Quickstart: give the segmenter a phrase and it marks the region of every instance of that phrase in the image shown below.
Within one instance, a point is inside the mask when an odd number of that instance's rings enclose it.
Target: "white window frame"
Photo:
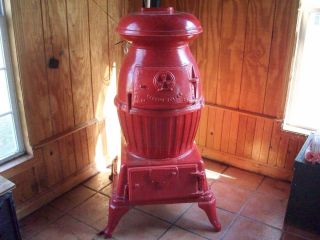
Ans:
[[[9,95],[11,106],[11,111],[1,114],[0,117],[10,114],[12,114],[15,127],[15,134],[18,150],[17,152],[0,160],[0,165],[13,159],[25,153],[25,148],[21,128],[21,126],[17,101],[16,89],[13,75],[12,64],[10,49],[9,40],[8,30],[6,18],[4,10],[3,0],[0,0],[0,28],[2,40],[3,47],[4,61],[5,67],[0,69],[1,70],[5,70],[7,75]]]
[[[285,116],[283,126],[284,130],[303,134],[308,135],[313,132],[317,130],[303,125],[298,125],[290,124],[288,118],[291,106],[293,107],[291,103],[295,87],[295,83],[296,79],[300,77],[300,60],[303,53],[307,27],[308,19],[311,14],[316,12],[320,14],[319,0],[307,0],[303,1],[299,9],[296,31],[296,43],[294,56],[291,68],[289,89],[288,90],[288,94],[285,111]],[[314,5],[314,1],[315,2],[319,2]]]

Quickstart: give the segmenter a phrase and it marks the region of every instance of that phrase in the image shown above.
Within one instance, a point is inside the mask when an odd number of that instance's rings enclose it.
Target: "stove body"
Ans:
[[[150,8],[124,17],[120,21],[117,30],[124,39],[133,42],[121,67],[118,86],[118,91],[115,101],[122,131],[125,141],[122,147],[121,162],[113,166],[121,166],[113,171],[113,186],[112,197],[109,203],[109,212],[108,225],[102,233],[107,237],[111,237],[113,231],[121,218],[131,206],[136,205],[168,203],[198,202],[200,207],[206,212],[210,221],[218,232],[221,227],[216,215],[215,197],[208,187],[203,162],[194,142],[195,137],[199,122],[201,109],[204,101],[201,92],[198,68],[189,48],[189,42],[202,32],[199,21],[191,14],[176,12],[171,8]]]

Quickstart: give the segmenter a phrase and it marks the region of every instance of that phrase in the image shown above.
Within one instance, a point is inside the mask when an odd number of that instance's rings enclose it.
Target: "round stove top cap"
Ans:
[[[140,12],[135,12],[123,17],[120,21],[118,25],[117,30],[121,35],[128,36],[184,36],[197,35],[202,32],[202,28],[198,19],[193,15],[188,13],[175,11],[172,7],[167,8],[142,8]]]

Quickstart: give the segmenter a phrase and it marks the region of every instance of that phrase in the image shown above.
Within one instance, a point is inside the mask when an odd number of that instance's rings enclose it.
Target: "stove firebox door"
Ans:
[[[147,167],[133,167],[128,169],[128,173],[129,179],[128,183],[129,187],[129,201],[140,202],[154,200],[161,200],[176,199],[196,196],[201,191],[199,181],[201,181],[197,173],[197,164],[186,164],[186,165]]]

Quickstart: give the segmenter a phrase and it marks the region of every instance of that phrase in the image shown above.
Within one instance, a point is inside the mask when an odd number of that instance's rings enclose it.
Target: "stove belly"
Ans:
[[[198,109],[193,109],[182,114],[166,116],[164,112],[163,113],[153,114],[147,111],[143,114],[132,114],[119,110],[118,113],[121,126],[126,142],[128,151],[137,156],[150,159],[160,159],[177,157],[191,150],[193,145],[200,118],[200,108]]]

